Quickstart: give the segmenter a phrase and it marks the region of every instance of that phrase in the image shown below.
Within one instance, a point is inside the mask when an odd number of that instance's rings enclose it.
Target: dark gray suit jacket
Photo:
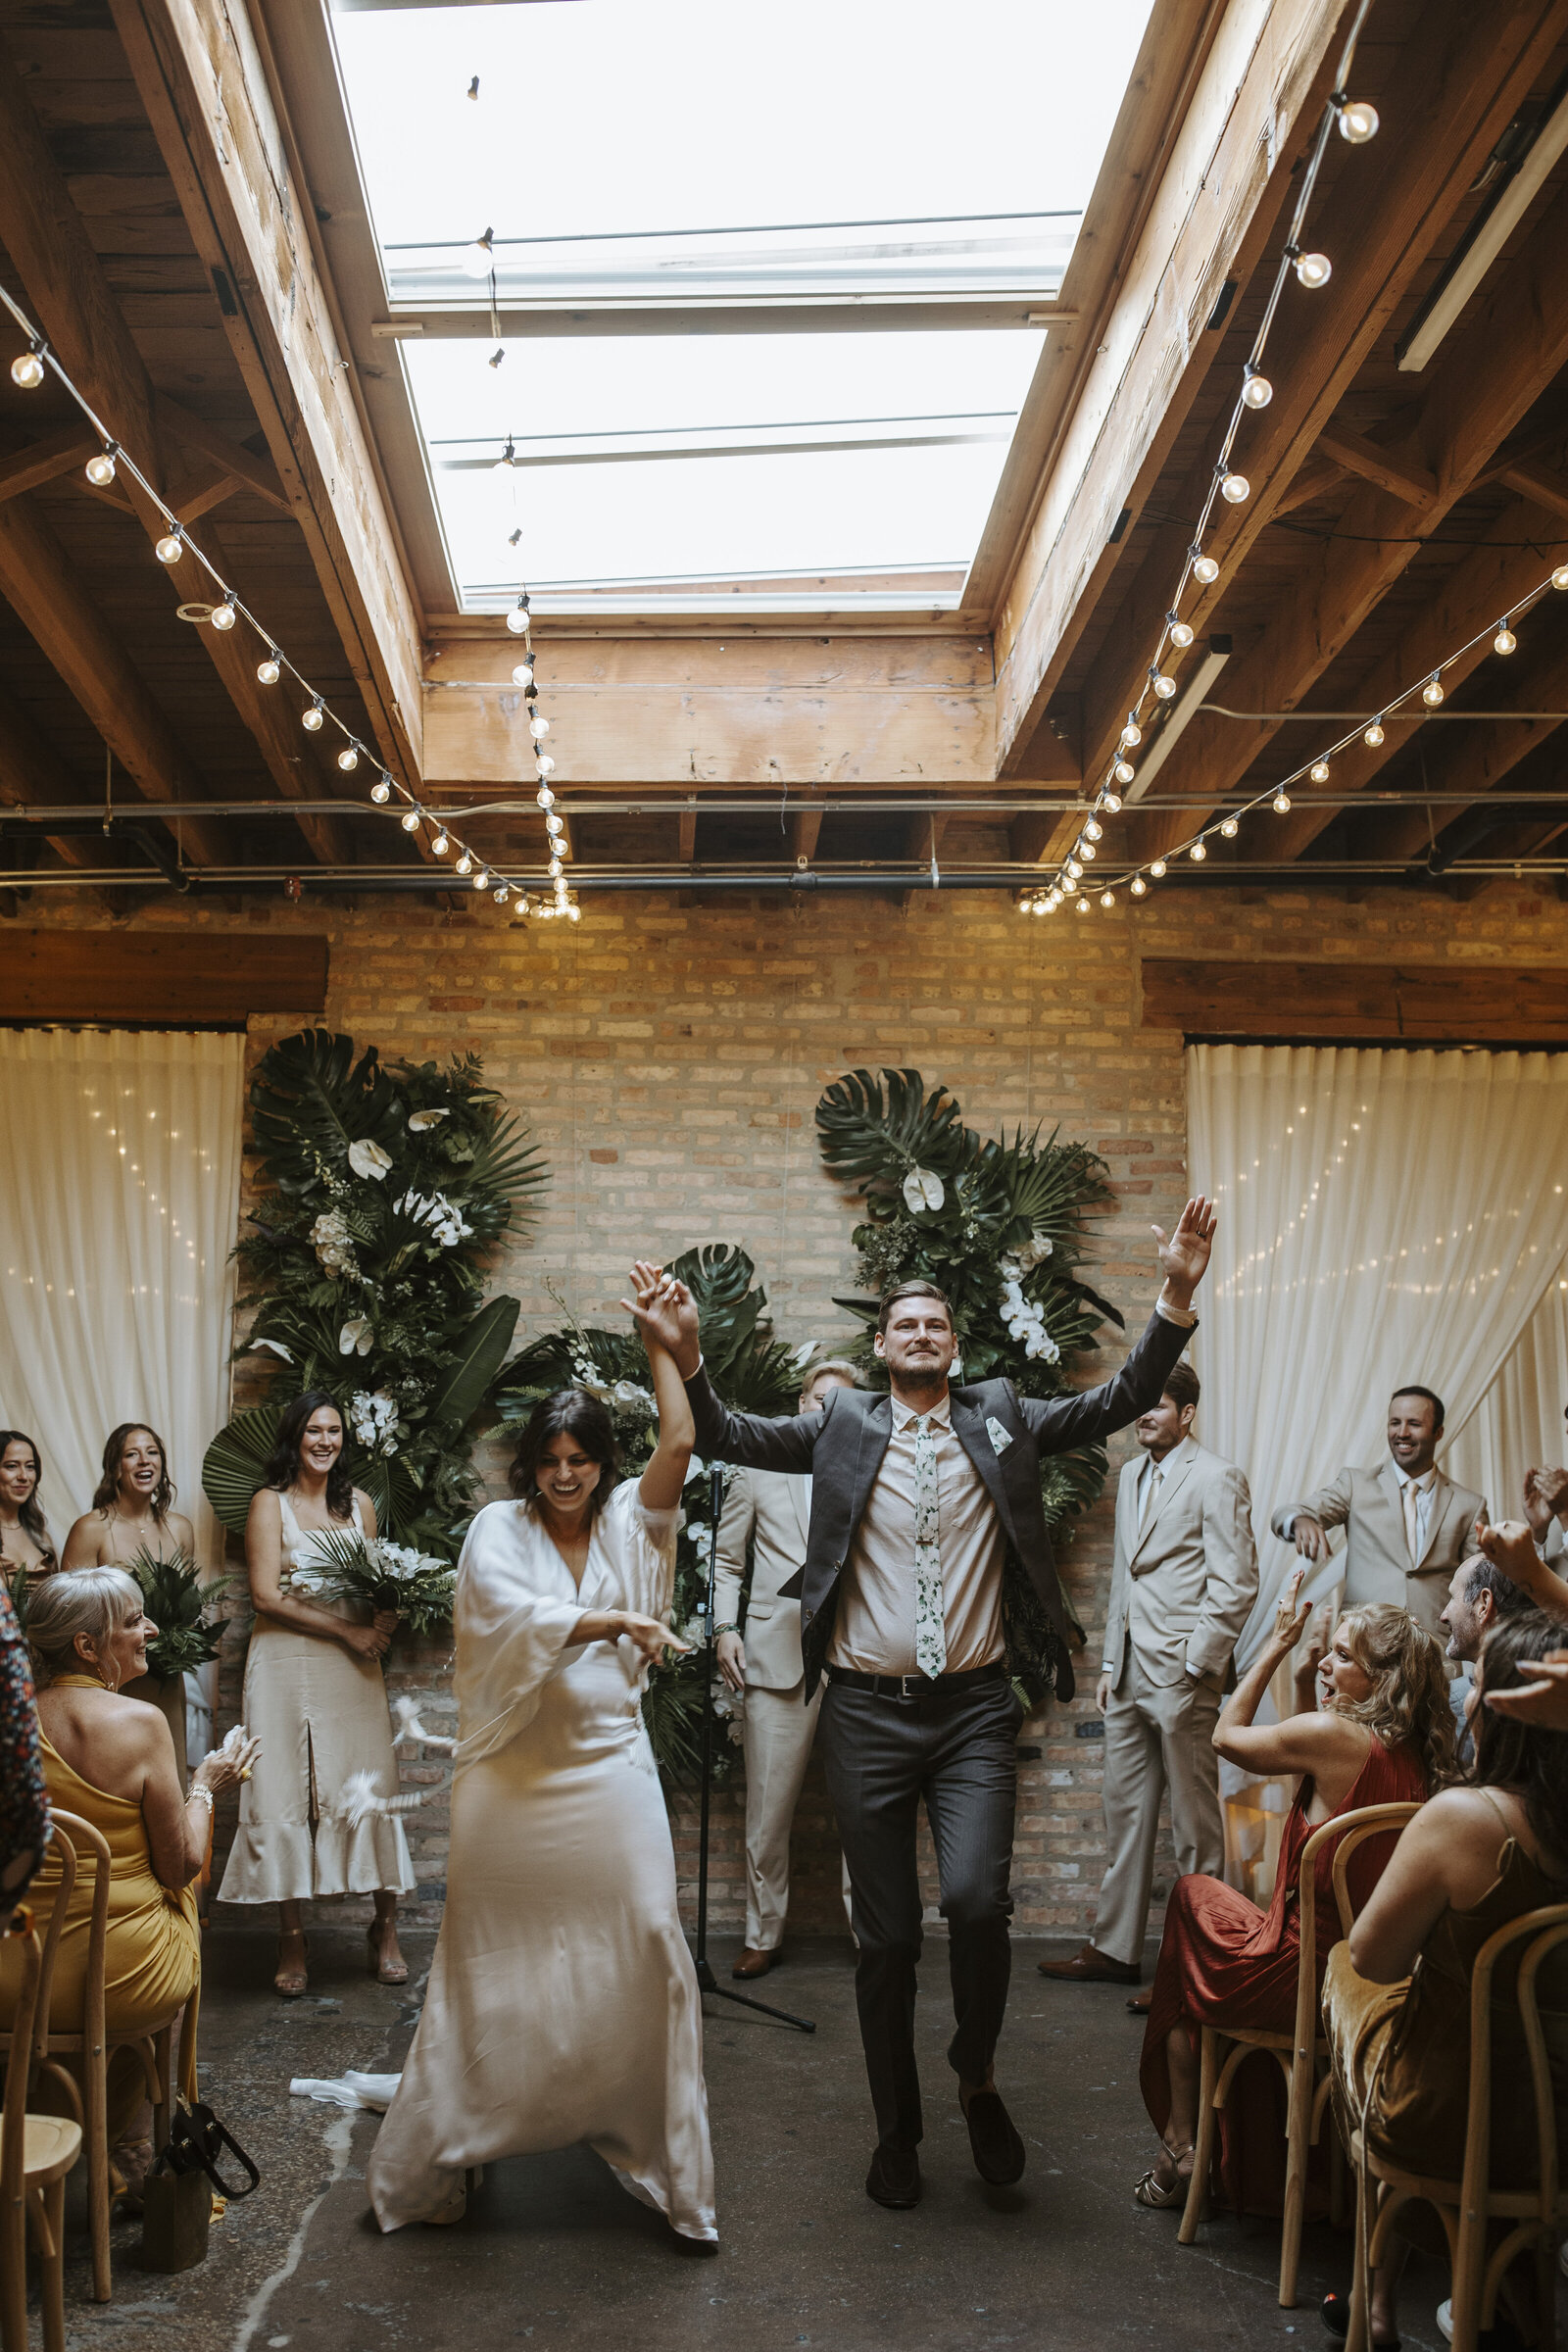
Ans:
[[[1126,1426],[1156,1402],[1193,1331],[1154,1313],[1118,1373],[1094,1390],[1045,1400],[1020,1396],[1005,1378],[952,1390],[952,1427],[987,1487],[1008,1543],[1010,1568],[1021,1568],[1024,1591],[1004,1589],[1004,1619],[1042,1612],[1057,1695],[1068,1700],[1075,1690],[1066,1624],[1040,1492],[1040,1458],[1093,1442]],[[807,1699],[811,1696],[821,1673],[836,1614],[839,1580],[892,1434],[891,1397],[837,1387],[830,1393],[825,1412],[779,1421],[731,1411],[721,1403],[701,1368],[687,1386],[701,1454],[749,1467],[812,1475],[808,1546],[800,1585]],[[1000,1446],[987,1424],[994,1422],[1005,1443]],[[1017,1648],[1009,1622],[1009,1656]]]

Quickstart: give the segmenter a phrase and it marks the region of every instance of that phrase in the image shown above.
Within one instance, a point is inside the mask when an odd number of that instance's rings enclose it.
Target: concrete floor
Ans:
[[[999,2080],[1029,2147],[1029,2170],[1017,2190],[989,2190],[975,2175],[943,2055],[947,1975],[941,1943],[930,1945],[920,2027],[927,2110],[924,2203],[912,2213],[887,2213],[862,2193],[871,2133],[854,2013],[852,1956],[845,1942],[803,1943],[760,1990],[818,2021],[811,2037],[711,2000],[707,2045],[722,2247],[716,2259],[694,2259],[581,2148],[493,2167],[462,2226],[379,2236],[362,2187],[376,2122],[288,2097],[290,2076],[395,2070],[408,2045],[432,1938],[409,1936],[410,1995],[379,1988],[365,1977],[362,1932],[313,1932],[311,1995],[287,2006],[270,1992],[270,1937],[220,1928],[209,1943],[203,2088],[264,2170],[263,2187],[215,2226],[207,2264],[172,2279],[138,2271],[139,2224],[117,2224],[115,2300],[93,2306],[77,2229],[66,2284],[69,2345],[138,2352],[482,2352],[511,2343],[563,2352],[768,2352],[798,2346],[934,2352],[1005,2345],[1072,2352],[1127,2343],[1170,2349],[1326,2343],[1314,2308],[1324,2287],[1348,2283],[1349,2235],[1308,2226],[1298,2310],[1276,2304],[1277,2230],[1225,2217],[1205,2226],[1194,2249],[1177,2247],[1177,2215],[1137,2210],[1129,2191],[1153,2148],[1135,2080],[1141,2031],[1116,1988],[1046,1985],[1032,1967],[1048,1946],[1020,1939]],[[1403,2341],[1415,2352],[1443,2352],[1432,2314],[1446,2283],[1433,2266],[1410,2264],[1403,2305]],[[713,1951],[722,1982],[732,1949]]]

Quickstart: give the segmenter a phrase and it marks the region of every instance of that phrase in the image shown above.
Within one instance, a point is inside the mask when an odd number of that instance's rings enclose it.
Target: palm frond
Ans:
[[[928,1093],[919,1071],[884,1069],[877,1075],[859,1067],[827,1087],[814,1112],[823,1159],[836,1176],[865,1193],[889,1192],[910,1171],[920,1166],[944,1177],[956,1174],[973,1155],[978,1142],[963,1127],[958,1105],[941,1086]]]

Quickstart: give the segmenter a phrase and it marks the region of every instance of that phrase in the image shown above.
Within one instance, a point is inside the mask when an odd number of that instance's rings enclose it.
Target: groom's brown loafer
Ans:
[[[759,1978],[769,1972],[776,1964],[780,1956],[778,1950],[760,1950],[746,1946],[732,1968],[732,1978],[742,1980]]]
[[[1102,1982],[1136,1984],[1141,1983],[1141,1969],[1133,1964],[1124,1964],[1102,1952],[1091,1943],[1086,1943],[1071,1958],[1060,1961],[1040,1960],[1037,1964],[1039,1973],[1048,1978],[1068,1983]]]

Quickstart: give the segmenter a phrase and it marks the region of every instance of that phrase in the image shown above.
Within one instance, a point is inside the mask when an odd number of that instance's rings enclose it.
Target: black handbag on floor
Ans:
[[[168,2141],[143,2186],[143,2263],[147,2269],[168,2275],[200,2264],[206,2256],[214,2187],[227,2200],[249,2195],[260,2184],[260,2170],[207,2104],[199,2102],[193,2106],[177,2105]],[[225,2149],[250,2177],[243,2187],[232,2186],[217,2169]]]

